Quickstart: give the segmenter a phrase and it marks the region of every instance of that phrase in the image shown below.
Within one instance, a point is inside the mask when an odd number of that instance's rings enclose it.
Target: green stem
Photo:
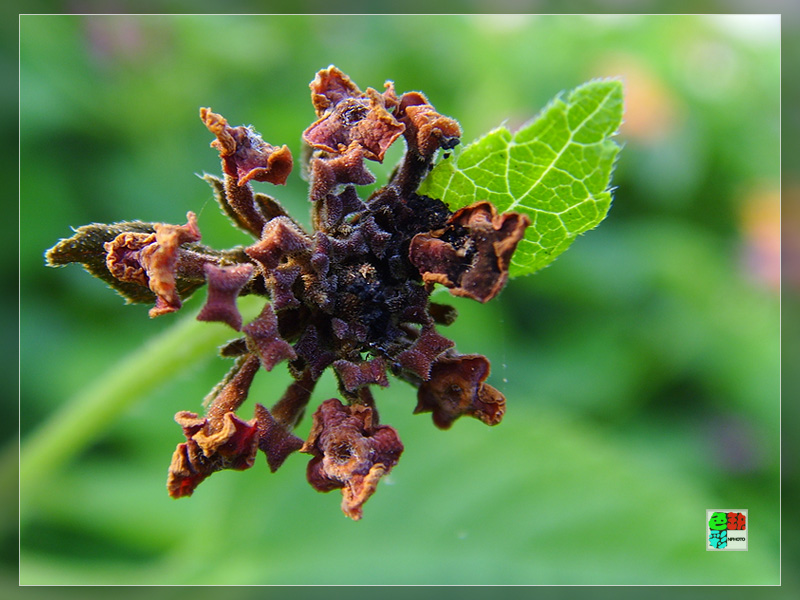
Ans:
[[[72,459],[77,454],[99,437],[104,429],[138,400],[194,364],[213,353],[217,347],[235,335],[231,329],[220,323],[197,322],[193,315],[183,319],[126,357],[77,394],[23,441],[20,450],[20,487],[22,494],[29,494]],[[263,300],[252,296],[239,299],[239,308],[246,321],[253,318],[263,306]]]

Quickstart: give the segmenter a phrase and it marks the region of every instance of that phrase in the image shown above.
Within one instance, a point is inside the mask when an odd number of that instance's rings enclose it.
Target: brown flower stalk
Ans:
[[[462,135],[457,121],[438,113],[421,92],[398,94],[390,81],[382,93],[370,88],[363,92],[334,66],[320,71],[310,85],[316,119],[302,134],[311,151],[309,165],[313,231],[305,231],[273,198],[253,191],[252,180],[284,184],[294,163],[288,148],[269,145],[249,127],[231,127],[225,118],[203,107],[200,118],[215,138],[211,145],[219,152],[224,178],[206,176],[223,211],[236,226],[254,236],[248,247],[219,251],[203,245],[195,214],[189,212],[186,226],[136,222],[85,226],[47,252],[47,262],[54,266],[78,261],[132,302],[152,302],[151,318],[179,310],[183,300],[203,285],[208,285],[208,298],[197,319],[227,323],[239,336],[221,348],[221,355],[235,360],[232,370],[211,393],[205,416],[183,410],[175,416],[186,440],[178,444],[169,468],[168,491],[174,498],[191,495],[199,483],[218,470],[252,468],[259,450],[274,472],[297,450],[312,455],[306,474],[311,486],[320,491],[342,490],[344,514],[356,520],[381,479],[396,465],[404,448],[394,428],[381,424],[372,388],[389,386],[389,373],[418,387],[416,413],[431,412],[435,426],[446,430],[461,416],[472,416],[491,426],[499,423],[506,409],[503,394],[485,382],[490,372],[489,360],[478,354],[461,355],[436,328],[457,318],[454,308],[428,300],[435,283],[445,285],[451,293],[485,302],[497,296],[506,283],[511,256],[530,221],[518,213],[500,214],[485,200],[452,213],[443,203],[415,192],[441,149],[453,149]],[[258,371],[269,371],[285,362],[294,381],[270,409],[258,403],[250,420],[237,416]],[[362,200],[354,187],[375,181],[363,161],[382,161],[388,148],[402,136],[407,152],[389,183]],[[334,371],[343,401],[329,398],[314,411],[311,431],[305,443],[293,433],[304,414],[318,380],[329,366]],[[252,293],[267,299],[259,316],[245,324],[237,307],[237,298]]]

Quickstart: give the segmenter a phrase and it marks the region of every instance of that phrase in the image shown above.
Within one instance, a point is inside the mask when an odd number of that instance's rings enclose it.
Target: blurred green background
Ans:
[[[769,16],[590,16],[358,17],[26,16],[21,18],[21,406],[20,583],[38,584],[776,584],[779,576],[779,148],[780,20]],[[445,332],[463,353],[482,352],[493,362],[492,384],[506,393],[509,411],[495,429],[465,418],[445,433],[434,428],[428,415],[412,416],[415,392],[398,380],[377,395],[383,421],[396,426],[407,450],[356,524],[341,516],[339,493],[317,494],[305,481],[305,455],[293,455],[274,476],[261,458],[250,472],[218,472],[189,499],[171,501],[164,486],[169,458],[182,433],[171,417],[179,410],[201,410],[201,401],[230,365],[212,352],[130,405],[97,418],[105,425],[88,437],[75,431],[79,453],[27,474],[25,455],[36,451],[36,431],[146,341],[198,310],[206,295],[200,291],[179,314],[148,320],[146,306],[130,306],[76,266],[56,270],[44,268],[42,252],[80,224],[136,219],[182,223],[188,210],[197,212],[204,241],[219,248],[249,242],[220,215],[199,173],[220,171],[210,136],[196,114],[207,105],[236,124],[252,124],[271,144],[288,144],[299,159],[301,131],[314,119],[307,86],[316,71],[333,62],[365,89],[393,79],[399,91],[423,90],[440,112],[460,119],[466,142],[505,121],[513,128],[535,115],[554,95],[595,77],[621,77],[626,85],[626,114],[619,140],[624,146],[614,177],[615,200],[607,220],[541,273],[512,281],[498,299],[486,305],[452,298],[461,317]],[[707,508],[749,509],[749,552],[706,552],[704,517]],[[308,223],[306,188],[297,169],[284,189],[256,183]],[[258,376],[244,416],[256,401],[269,404],[280,396],[289,376],[279,370]],[[316,390],[313,406],[337,393],[330,373]],[[381,182],[403,151],[396,147],[383,165],[369,164]],[[16,538],[9,519],[2,534]]]

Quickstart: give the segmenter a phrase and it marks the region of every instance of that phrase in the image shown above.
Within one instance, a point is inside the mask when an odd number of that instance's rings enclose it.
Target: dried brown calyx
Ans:
[[[310,148],[310,191],[313,231],[307,231],[272,198],[251,189],[252,180],[284,184],[294,163],[288,148],[269,145],[249,127],[230,127],[226,119],[204,107],[200,113],[221,159],[223,179],[205,175],[224,214],[255,239],[249,246],[218,251],[202,244],[196,217],[190,212],[185,225],[134,222],[84,226],[46,253],[50,266],[78,262],[133,303],[152,303],[151,318],[181,309],[183,299],[207,284],[208,298],[197,319],[223,322],[239,335],[221,349],[221,355],[235,360],[232,370],[209,395],[205,416],[183,410],[175,417],[186,439],[177,445],[169,470],[168,489],[173,498],[191,495],[199,483],[218,470],[251,468],[260,450],[273,472],[298,450],[311,455],[306,477],[317,491],[342,490],[344,514],[356,520],[381,479],[396,465],[404,448],[394,428],[381,423],[372,389],[389,385],[389,373],[418,388],[416,413],[431,412],[435,426],[447,430],[460,416],[470,416],[492,426],[500,422],[505,410],[505,397],[487,382],[490,361],[478,354],[459,355],[453,342],[436,329],[455,320],[455,309],[429,300],[435,283],[443,284],[454,294],[485,302],[496,296],[506,283],[511,257],[530,219],[517,213],[500,214],[485,200],[454,212],[440,201],[417,193],[418,186],[432,166],[439,149],[453,149],[462,135],[457,121],[438,113],[421,92],[398,94],[390,81],[381,93],[369,87],[364,93],[343,73],[332,66],[319,72],[310,85],[316,119],[302,136]],[[252,419],[238,417],[257,372],[270,370],[285,362],[294,381],[270,408],[256,402]],[[354,186],[375,181],[363,161],[382,161],[388,148],[402,137],[407,152],[388,184],[362,199]],[[311,433],[305,442],[293,433],[306,411],[318,379],[329,366],[334,371],[342,399],[328,399],[314,412]],[[265,297],[262,313],[245,324],[236,301],[245,294]]]
[[[222,116],[212,112],[207,108],[200,108],[200,116],[207,127],[217,138],[211,145],[219,151],[225,175],[236,179],[236,184],[242,186],[251,180],[284,185],[293,167],[293,160],[289,148],[285,145],[279,148],[266,143],[252,128],[241,126],[232,128]]]
[[[506,283],[511,256],[531,221],[527,215],[512,212],[499,215],[494,206],[488,202],[479,202],[458,211],[450,217],[445,227],[434,231],[417,234],[411,241],[409,253],[411,262],[419,269],[426,284],[440,283],[450,289],[454,295],[468,297],[484,303],[498,295]]]
[[[130,232],[121,233],[112,240],[103,244],[106,254],[106,264],[111,275],[121,281],[146,285],[156,296],[156,305],[150,312],[151,317],[157,316],[178,310],[182,304],[176,288],[176,277],[179,260],[184,257],[184,262],[190,262],[187,256],[187,250],[180,249],[183,244],[199,241],[201,236],[197,226],[195,214],[190,211],[187,215],[188,223],[184,226],[157,224],[153,225],[154,232],[149,234]]]
[[[388,425],[377,425],[374,421],[375,413],[371,407],[359,404],[344,406],[338,399],[331,399],[322,403],[314,415],[312,427],[308,439],[300,451],[313,455],[307,469],[307,479],[317,491],[327,492],[339,488],[343,489],[342,512],[356,521],[362,517],[362,506],[374,492],[378,482],[397,462],[404,448],[395,430]]]
[[[505,411],[505,398],[498,390],[484,382],[490,373],[490,363],[483,355],[464,355],[462,356],[443,356],[432,366],[429,378],[420,385],[418,392],[418,403],[414,413],[432,412],[434,423],[442,429],[448,429],[457,418],[465,415],[477,418],[488,425],[497,425],[501,420]]]

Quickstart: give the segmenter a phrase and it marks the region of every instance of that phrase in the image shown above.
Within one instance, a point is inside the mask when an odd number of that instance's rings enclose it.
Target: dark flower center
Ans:
[[[367,107],[360,104],[354,104],[347,107],[340,113],[340,118],[344,126],[350,127],[366,118],[369,111]]]

